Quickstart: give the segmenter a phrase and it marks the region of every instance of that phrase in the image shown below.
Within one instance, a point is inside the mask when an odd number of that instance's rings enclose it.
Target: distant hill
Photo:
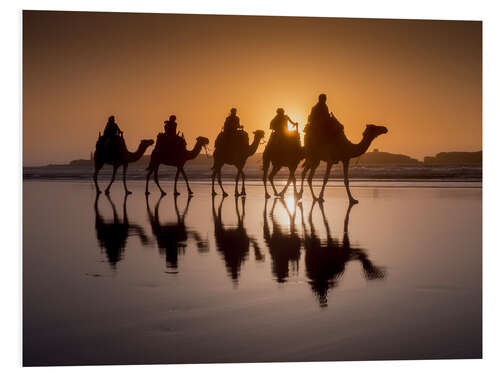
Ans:
[[[386,152],[382,152],[377,149],[373,150],[375,151],[365,153],[359,158],[359,162],[355,161],[359,164],[363,164],[370,165],[368,164],[383,165],[389,164],[392,165],[412,165],[421,164],[421,162],[416,159],[410,157],[406,155],[400,154],[394,154]]]
[[[424,165],[478,165],[482,164],[482,151],[478,151],[476,152],[442,152],[433,157],[424,157]]]

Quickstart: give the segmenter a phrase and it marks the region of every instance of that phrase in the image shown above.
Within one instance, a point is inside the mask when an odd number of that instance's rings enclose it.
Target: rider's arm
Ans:
[[[288,115],[286,115],[287,120],[295,126],[297,127],[298,126],[298,122],[294,122],[293,119],[292,121]]]

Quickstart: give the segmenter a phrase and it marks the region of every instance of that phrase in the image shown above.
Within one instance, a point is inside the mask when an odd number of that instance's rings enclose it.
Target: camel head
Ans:
[[[209,143],[209,139],[205,137],[200,136],[196,138],[196,142],[200,144],[202,147],[208,145]]]
[[[264,139],[265,134],[266,133],[262,130],[257,130],[253,132],[255,139],[258,139],[260,141],[263,137]]]
[[[372,124],[367,124],[364,132],[363,133],[363,137],[368,137],[372,139],[376,138],[380,135],[385,134],[389,131],[388,130],[385,126],[379,126]]]

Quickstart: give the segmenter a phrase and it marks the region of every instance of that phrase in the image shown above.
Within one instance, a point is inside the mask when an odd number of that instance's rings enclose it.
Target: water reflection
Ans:
[[[251,243],[254,249],[255,259],[262,262],[264,258],[256,240],[248,235],[244,225],[245,211],[245,197],[241,196],[234,199],[238,223],[236,227],[227,227],[223,224],[222,217],[222,208],[225,197],[222,198],[219,204],[218,210],[215,209],[215,199],[212,197],[212,211],[214,226],[214,232],[217,249],[222,255],[225,262],[227,272],[236,285],[240,276],[241,266],[248,257]],[[238,200],[241,199],[242,212],[240,213]]]
[[[353,204],[349,205],[347,209],[344,221],[344,232],[342,242],[332,237],[330,227],[325,215],[322,202],[318,204],[320,209],[327,236],[326,241],[322,241],[317,235],[313,220],[313,212],[317,202],[313,202],[309,214],[309,220],[310,231],[308,232],[302,215],[302,224],[304,233],[305,261],[306,273],[309,279],[309,283],[314,294],[317,296],[320,306],[325,307],[328,305],[328,291],[336,287],[345,270],[346,264],[350,261],[359,260],[363,266],[364,275],[367,280],[380,279],[384,278],[385,274],[383,269],[374,265],[369,259],[364,249],[351,247],[348,231],[349,217]]]
[[[282,283],[286,282],[289,277],[289,265],[291,265],[293,274],[298,274],[301,245],[302,240],[295,228],[295,218],[297,210],[297,204],[293,201],[293,209],[292,213],[283,198],[276,198],[273,203],[270,214],[272,225],[272,233],[269,225],[267,211],[268,198],[265,202],[263,214],[263,234],[265,243],[268,247],[272,263],[272,271],[277,282]],[[279,201],[288,215],[290,224],[288,229],[284,228],[275,217],[275,205]]]
[[[141,226],[137,224],[129,222],[127,211],[127,203],[128,195],[125,195],[123,203],[123,219],[120,220],[114,203],[108,194],[106,197],[112,209],[113,219],[112,221],[105,220],[99,209],[99,199],[101,195],[97,195],[94,203],[95,221],[95,229],[100,248],[105,250],[108,262],[112,269],[116,269],[116,265],[123,257],[127,242],[128,237],[134,235],[138,235],[143,245],[147,245],[149,240]]]
[[[154,209],[154,215],[150,207],[148,194],[146,200],[147,212],[153,235],[156,239],[159,252],[165,256],[167,269],[172,269],[173,272],[177,272],[179,254],[184,254],[187,243],[188,237],[192,236],[197,244],[199,253],[208,251],[207,241],[203,239],[197,231],[188,229],[185,224],[185,220],[192,197],[191,195],[188,198],[183,212],[181,216],[178,206],[178,196],[174,197],[174,204],[176,215],[176,221],[164,223],[161,224],[159,214],[161,201],[165,197],[162,195],[158,200]]]
[[[304,257],[305,275],[312,291],[322,307],[328,306],[328,293],[339,284],[348,262],[357,260],[361,263],[365,280],[384,279],[385,274],[383,269],[374,265],[368,257],[364,249],[351,246],[349,235],[349,218],[353,205],[349,205],[345,214],[342,240],[333,237],[322,203],[313,202],[307,218],[304,215],[302,204],[292,199],[277,198],[273,200],[271,210],[267,211],[270,200],[265,200],[263,214],[263,236],[262,241],[268,249],[271,261],[271,268],[274,279],[281,284],[286,283],[293,276],[298,276],[302,248],[305,252]],[[226,199],[222,198],[216,210],[215,198],[212,198],[212,212],[214,227],[214,237],[217,250],[224,261],[226,272],[236,286],[241,275],[242,265],[248,260],[251,246],[256,261],[264,261],[264,256],[259,246],[257,239],[249,235],[245,223],[245,196],[234,197],[234,208],[238,224],[230,226],[224,224],[222,217],[223,205]],[[208,252],[208,241],[200,236],[198,231],[188,228],[185,223],[192,197],[188,196],[182,213],[179,209],[178,196],[174,197],[175,220],[162,223],[160,219],[160,206],[165,196],[160,197],[152,210],[148,195],[146,201],[147,217],[160,254],[165,258],[167,272],[177,273],[179,256],[185,253],[188,239],[194,239],[200,252]],[[109,196],[106,196],[113,212],[113,220],[105,221],[99,210],[99,194],[94,203],[96,234],[100,247],[104,249],[109,263],[114,270],[123,256],[129,235],[138,235],[141,241],[145,245],[151,242],[140,225],[129,222],[127,211],[127,195],[123,202],[123,220],[119,219],[115,205]],[[321,238],[312,218],[321,218],[327,238]],[[298,211],[300,211],[301,221],[296,225]]]

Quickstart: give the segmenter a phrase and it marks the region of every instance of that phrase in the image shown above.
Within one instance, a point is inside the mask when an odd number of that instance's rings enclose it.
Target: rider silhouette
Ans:
[[[270,127],[273,131],[269,140],[269,144],[273,144],[273,146],[278,146],[274,143],[279,143],[283,148],[284,146],[283,152],[288,149],[289,146],[296,146],[298,142],[300,146],[300,139],[298,135],[298,123],[291,120],[288,115],[286,115],[283,108],[277,108],[277,113],[270,123]],[[292,133],[288,133],[288,122],[292,123],[295,127],[295,131]]]
[[[236,133],[238,129],[242,128],[239,117],[235,114],[237,113],[237,108],[232,108],[230,111],[230,115],[225,119],[224,126],[224,132],[227,134],[232,134]]]
[[[102,139],[102,143],[100,143],[104,149],[113,148],[111,149],[116,150],[118,145],[117,137],[122,136],[123,133],[115,121],[115,117],[113,115],[108,118],[108,121],[104,130],[103,138]]]
[[[343,129],[343,125],[339,122],[332,112],[330,112],[326,103],[327,98],[326,94],[320,94],[318,98],[318,102],[311,110],[309,117],[308,117],[310,129],[315,135],[320,136],[335,136],[339,131]]]
[[[168,136],[173,136],[177,134],[177,128],[176,117],[175,115],[171,115],[168,121],[164,121],[164,126],[165,134]]]
[[[277,112],[276,116],[271,120],[270,125],[270,129],[271,129],[278,134],[286,133],[288,129],[288,122],[292,123],[296,128],[297,130],[298,128],[298,123],[294,122],[290,119],[288,115],[285,115],[284,109],[282,108],[278,108],[276,112]]]
[[[177,133],[177,124],[175,115],[171,115],[167,121],[164,121],[164,127],[165,133],[157,138],[157,141],[162,142],[166,142],[169,154],[172,156],[182,151],[186,143],[183,137],[179,136]]]
[[[115,118],[112,114],[108,119],[104,132],[104,137],[109,139],[113,137],[113,136],[122,135],[123,133],[116,122],[115,123]]]

